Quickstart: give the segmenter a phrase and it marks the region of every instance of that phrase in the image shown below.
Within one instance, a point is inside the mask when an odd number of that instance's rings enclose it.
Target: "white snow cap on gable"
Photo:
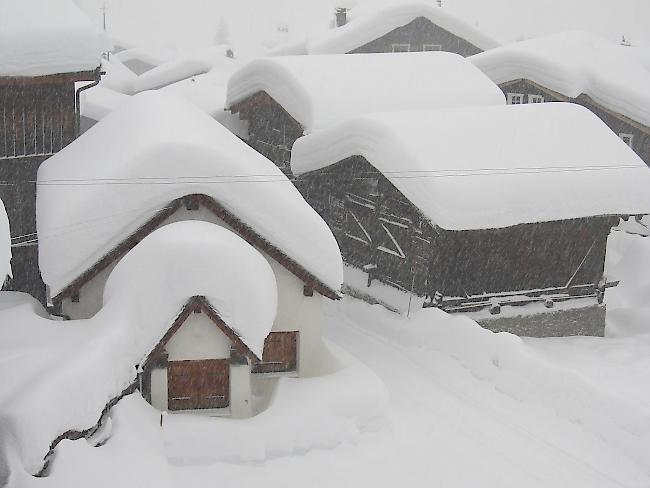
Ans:
[[[266,92],[309,132],[340,122],[347,118],[371,112],[427,108],[439,108],[505,104],[504,96],[499,88],[462,56],[444,52],[423,52],[423,53],[335,55],[271,57],[252,61],[234,74],[229,80],[226,108],[230,108],[237,103],[259,92]]]
[[[650,50],[632,46],[621,46],[587,32],[570,31],[511,44],[470,57],[471,61],[497,84],[520,79],[527,79],[570,98],[585,94],[603,107],[628,117],[650,128]]]
[[[292,171],[297,175],[322,168],[355,155],[362,156],[379,171],[434,224],[449,230],[500,228],[520,224],[605,215],[650,213],[650,168],[594,114],[579,105],[566,103],[539,104],[455,109],[432,111],[409,111],[372,114],[350,120],[332,128],[298,139],[292,150]]]
[[[343,54],[349,52],[383,36],[395,29],[408,24],[419,17],[427,19],[439,27],[465,40],[481,50],[487,50],[497,47],[499,43],[445,9],[431,3],[419,2],[407,2],[393,5],[372,5],[368,4],[351,9],[348,14],[348,20],[345,25],[329,30],[326,34],[310,40],[307,44],[307,53],[312,54]]]
[[[141,355],[147,355],[166,333],[173,321],[190,298],[194,296],[204,296],[223,321],[238,335],[254,354],[261,358],[265,339],[271,330],[277,310],[277,291],[274,273],[265,258],[243,239],[225,228],[203,221],[184,221],[163,226],[146,237],[120,261],[110,275],[105,288],[103,306],[97,317],[100,322],[106,317],[123,314],[129,315],[131,341]]]
[[[104,34],[93,26],[91,22],[71,0],[0,0],[0,76],[36,76],[93,70],[100,66],[102,53],[110,49],[110,42]]]
[[[38,170],[37,225],[39,233],[39,257],[42,276],[54,296],[172,201],[188,194],[207,194],[269,243],[277,248],[332,290],[339,290],[342,282],[342,263],[339,248],[330,230],[320,217],[304,200],[296,188],[276,166],[240,140],[208,115],[179,97],[159,92],[144,92],[132,97],[67,147],[44,162]]]
[[[0,290],[4,281],[7,276],[11,276],[11,238],[9,220],[2,200],[0,200]]]

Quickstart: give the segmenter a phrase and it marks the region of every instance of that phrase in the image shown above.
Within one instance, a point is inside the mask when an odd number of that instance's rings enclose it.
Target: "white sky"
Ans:
[[[233,44],[238,52],[254,54],[259,51],[261,43],[278,36],[275,28],[283,21],[289,28],[288,40],[299,38],[307,32],[317,32],[327,29],[335,4],[350,5],[357,3],[384,2],[396,0],[343,0],[105,0],[108,7],[108,27],[111,34],[128,39],[137,44],[160,44],[182,48],[211,44],[221,15],[226,18]],[[589,30],[617,41],[624,35],[634,44],[650,44],[650,0],[443,0],[443,6],[499,40],[508,41],[569,29]],[[99,25],[101,21],[100,8],[104,0],[76,0]]]

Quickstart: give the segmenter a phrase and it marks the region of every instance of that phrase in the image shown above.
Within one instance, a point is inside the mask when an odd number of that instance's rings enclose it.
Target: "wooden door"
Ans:
[[[271,332],[265,340],[262,362],[253,367],[253,373],[259,373],[288,372],[293,372],[297,370],[297,342],[298,332]]]
[[[229,375],[230,371],[228,360],[196,360],[192,361],[173,361],[168,363],[168,410],[182,410],[224,408],[229,405]]]

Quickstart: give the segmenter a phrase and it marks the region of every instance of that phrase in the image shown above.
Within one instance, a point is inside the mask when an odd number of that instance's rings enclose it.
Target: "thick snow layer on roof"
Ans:
[[[488,105],[501,105],[505,103],[503,94],[497,86],[465,59],[456,54],[441,52],[426,53],[374,54],[271,57],[253,61],[234,74],[229,80],[226,107],[230,107],[261,91],[266,92],[308,131],[324,127],[353,116],[370,112],[412,109]]]
[[[112,272],[107,283],[102,310],[90,320],[55,322],[35,315],[28,303],[0,312],[0,376],[4,379],[0,394],[0,438],[4,445],[6,438],[28,472],[35,473],[42,467],[43,459],[54,439],[68,430],[85,430],[96,423],[105,405],[119,394],[136,379],[137,368],[163,337],[189,298],[196,295],[204,295],[227,325],[234,329],[255,354],[259,355],[275,318],[277,295],[274,274],[265,258],[242,239],[226,229],[206,222],[190,221],[167,225],[153,232],[124,257]],[[47,415],[42,414],[46,404]]]
[[[445,229],[460,230],[507,227],[518,224],[614,214],[640,214],[650,212],[650,168],[593,113],[575,104],[553,103],[431,111],[412,111],[372,114],[351,120],[332,128],[299,139],[292,149],[292,171],[297,175],[324,167],[354,155],[363,156],[434,223]]]
[[[129,100],[129,96],[100,85],[81,92],[81,103],[80,108],[82,116],[98,121]]]
[[[7,276],[11,276],[11,237],[9,221],[3,202],[0,199],[0,288],[2,288],[2,284]]]
[[[520,79],[528,79],[572,99],[582,94],[589,95],[595,102],[608,109],[628,117],[650,127],[650,51],[642,48],[618,45],[586,32],[572,31],[503,46],[468,58],[497,84]]]
[[[34,76],[94,70],[100,65],[102,53],[108,50],[110,46],[108,39],[99,31],[92,24],[71,0],[0,0],[0,76]]]
[[[41,274],[54,295],[91,266],[173,200],[188,194],[201,193],[210,196],[258,234],[332,289],[338,290],[342,281],[342,265],[338,246],[329,228],[275,165],[242,142],[208,115],[180,98],[155,91],[136,95],[89,130],[81,137],[42,164],[38,176],[37,217]]]
[[[164,63],[138,76],[133,85],[135,92],[147,90],[157,89],[185,79],[207,73],[214,68],[219,68],[225,72],[231,73],[238,67],[238,63],[235,59],[227,57],[226,53],[229,48],[228,46],[220,45],[196,51],[191,51],[173,60]]]
[[[480,49],[487,50],[498,46],[498,42],[484,34],[463,20],[452,14],[447,10],[425,2],[407,2],[402,4],[392,5],[366,5],[353,8],[348,15],[348,22],[343,26],[332,29],[322,36],[310,40],[307,45],[308,54],[344,54],[364,45],[384,35],[397,28],[408,24],[417,18],[422,17],[428,19],[434,24],[463,39]]]

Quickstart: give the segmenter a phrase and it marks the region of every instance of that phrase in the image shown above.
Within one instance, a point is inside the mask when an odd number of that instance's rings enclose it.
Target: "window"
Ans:
[[[544,103],[545,101],[544,97],[540,95],[528,95],[528,103]]]
[[[424,51],[440,51],[442,50],[442,46],[438,44],[423,44],[422,49]]]
[[[633,134],[625,133],[620,133],[619,136],[629,147],[633,147],[633,141],[634,137]]]
[[[410,44],[392,44],[392,52],[396,53],[399,52],[409,52],[410,50]]]
[[[508,93],[507,96],[507,103],[510,104],[523,104],[524,102],[524,96],[523,94],[513,93]]]

